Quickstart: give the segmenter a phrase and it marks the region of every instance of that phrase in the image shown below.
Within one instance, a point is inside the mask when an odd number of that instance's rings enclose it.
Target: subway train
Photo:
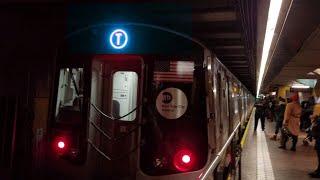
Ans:
[[[49,121],[48,126],[49,144],[46,150],[45,164],[46,168],[42,173],[49,179],[154,179],[240,179],[241,157],[241,151],[240,142],[254,103],[254,97],[246,88],[218,59],[213,52],[200,42],[186,35],[160,26],[138,23],[122,23],[120,24],[98,24],[77,29],[66,35],[63,42],[57,50],[55,59],[54,78],[50,100]]]

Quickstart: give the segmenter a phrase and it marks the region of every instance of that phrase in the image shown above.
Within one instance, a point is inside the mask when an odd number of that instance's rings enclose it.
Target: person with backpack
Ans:
[[[310,176],[314,178],[320,178],[320,84],[319,80],[318,80],[314,88],[315,96],[315,104],[313,109],[313,113],[310,117],[312,124],[311,133],[313,137],[316,140],[315,147],[317,154],[317,158],[318,164],[317,169],[313,172],[309,173]]]
[[[275,134],[269,139],[273,140],[277,140],[277,136],[279,132],[279,131],[282,127],[284,115],[285,110],[286,106],[285,99],[281,97],[279,97],[279,103],[277,107],[276,108],[275,116],[276,120]]]

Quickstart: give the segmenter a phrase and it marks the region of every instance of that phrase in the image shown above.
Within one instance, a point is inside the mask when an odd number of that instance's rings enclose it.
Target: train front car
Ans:
[[[209,52],[199,43],[186,36],[161,27],[144,24],[125,23],[123,24],[101,24],[79,29],[67,35],[63,45],[59,49],[57,57],[54,89],[51,97],[50,129],[50,138],[53,148],[48,163],[53,174],[58,177],[65,176],[72,178],[93,179],[97,178],[118,179],[169,179],[196,179],[207,163],[209,155],[208,150],[208,133],[206,105],[206,63],[204,59],[210,56]]]

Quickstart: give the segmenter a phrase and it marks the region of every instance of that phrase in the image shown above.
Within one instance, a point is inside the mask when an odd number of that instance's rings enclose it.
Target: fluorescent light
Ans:
[[[258,97],[260,90],[262,81],[264,74],[265,68],[269,54],[270,47],[271,45],[278,19],[281,7],[282,1],[283,0],[271,0],[270,3],[268,14],[267,24],[266,28],[264,41],[261,59],[260,66],[257,88],[257,97]]]
[[[292,85],[291,88],[305,89],[311,88],[309,87],[311,86],[302,85]]]
[[[314,88],[317,82],[317,79],[296,79],[295,81],[296,83],[291,84],[294,85],[305,85],[311,87],[309,88]]]
[[[274,92],[271,92],[271,95],[275,96],[276,94],[275,90]]]

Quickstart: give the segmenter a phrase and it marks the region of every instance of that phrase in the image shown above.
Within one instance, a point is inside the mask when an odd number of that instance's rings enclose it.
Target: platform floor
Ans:
[[[278,148],[279,144],[279,140],[275,141],[270,140],[270,137],[274,134],[275,122],[271,122],[266,120],[266,126],[265,131],[262,131],[260,127],[260,122],[256,133],[254,133],[254,111],[252,112],[251,118],[247,135],[244,145],[242,155],[242,169],[241,176],[242,180],[304,180],[313,179],[308,176],[308,172],[310,172],[314,170],[317,164],[316,155],[313,144],[306,146],[302,145],[302,141],[306,134],[302,133],[299,137],[297,147],[297,151],[293,152],[289,150],[284,150]],[[291,148],[291,142],[287,144],[287,149]]]

